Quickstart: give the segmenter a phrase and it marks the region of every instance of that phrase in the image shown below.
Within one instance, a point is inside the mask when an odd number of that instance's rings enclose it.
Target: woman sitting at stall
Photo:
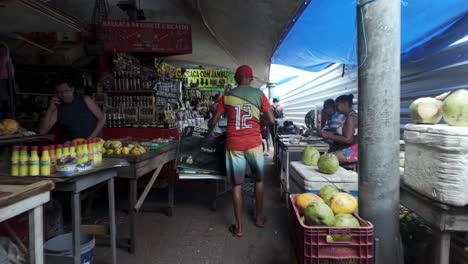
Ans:
[[[345,121],[336,130],[336,132],[322,131],[321,136],[325,139],[329,139],[333,141],[330,147],[330,152],[333,152],[338,158],[340,164],[347,163],[355,163],[358,159],[358,146],[357,142],[358,138],[358,117],[357,112],[352,109],[354,96],[351,94],[349,95],[345,95],[339,96],[336,100],[336,107],[337,111],[345,116]]]

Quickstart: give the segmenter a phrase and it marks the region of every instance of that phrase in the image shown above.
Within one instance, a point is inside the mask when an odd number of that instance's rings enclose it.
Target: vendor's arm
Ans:
[[[357,126],[357,116],[353,115],[350,115],[346,120],[343,130],[343,135],[337,135],[331,132],[322,132],[322,137],[330,139],[334,141],[335,142],[345,144],[350,144],[353,142],[354,138],[354,133],[355,129]]]
[[[88,138],[89,139],[97,137],[97,136],[101,131],[104,126],[105,122],[105,118],[102,112],[97,105],[93,100],[93,99],[88,96],[84,96],[84,102],[85,102],[88,108],[93,114],[96,118],[97,120],[96,127]]]
[[[209,122],[208,125],[210,129],[214,128],[221,118],[225,112],[224,96],[222,96],[218,102],[217,106],[216,107],[216,112]]]
[[[57,107],[60,103],[60,99],[58,97],[54,96],[55,97],[52,97],[49,103],[49,106],[44,117],[42,119],[39,126],[39,134],[44,134],[48,133],[55,124],[57,121]]]
[[[269,105],[269,101],[267,98],[264,94],[262,94],[261,103],[261,111],[264,115],[265,119],[264,117],[262,124],[261,125],[262,127],[266,126],[267,127],[271,126],[275,124],[275,119],[273,114],[273,110],[270,104]]]

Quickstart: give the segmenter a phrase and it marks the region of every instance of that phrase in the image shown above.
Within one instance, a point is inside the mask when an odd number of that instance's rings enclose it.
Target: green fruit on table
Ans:
[[[328,153],[321,156],[318,161],[318,168],[320,172],[327,174],[333,174],[337,171],[339,167],[339,163],[338,159],[334,154]]]

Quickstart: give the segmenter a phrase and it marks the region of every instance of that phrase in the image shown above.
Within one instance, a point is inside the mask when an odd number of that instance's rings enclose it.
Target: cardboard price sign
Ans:
[[[177,69],[176,73],[175,78],[179,79],[183,79],[189,87],[208,88],[222,88],[229,83],[231,73],[226,70],[212,70],[190,69],[181,70],[183,69]]]
[[[191,24],[185,24],[166,23],[150,22],[127,21],[109,20],[102,23],[98,30],[98,38],[103,43],[104,49],[108,51],[127,52],[148,52],[157,53],[180,54],[188,54],[192,53],[192,45]]]

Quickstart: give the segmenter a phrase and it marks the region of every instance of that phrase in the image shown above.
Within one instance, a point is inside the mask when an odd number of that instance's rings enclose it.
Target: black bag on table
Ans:
[[[219,134],[219,136],[214,136],[210,134],[208,129],[199,127],[189,126],[184,131],[182,135],[179,147],[179,151],[177,161],[177,168],[187,169],[211,174],[224,175],[226,174],[225,158],[225,144],[226,138],[225,134]]]

